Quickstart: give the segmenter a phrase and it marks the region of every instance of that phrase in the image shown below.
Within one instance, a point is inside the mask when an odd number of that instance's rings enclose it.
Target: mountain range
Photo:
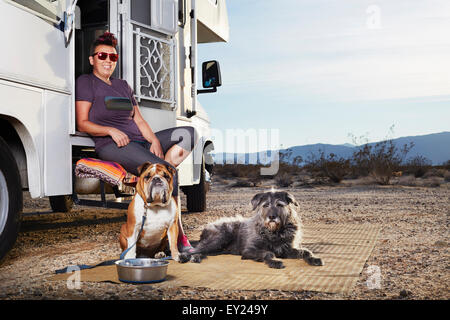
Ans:
[[[399,148],[407,144],[413,143],[413,146],[406,156],[406,160],[418,156],[422,156],[430,160],[433,165],[440,165],[450,159],[450,132],[437,133],[424,135],[403,137],[392,139],[393,143]],[[312,155],[318,155],[320,151],[324,151],[326,155],[333,153],[338,157],[349,158],[359,147],[347,143],[343,145],[336,145],[319,143],[310,145],[296,146],[279,150],[280,153],[289,154],[285,161],[292,163],[296,157],[301,156],[304,161]],[[271,156],[274,151],[267,150],[259,153],[215,153],[213,156],[216,163],[221,164],[225,163],[254,164],[267,164],[271,162]],[[373,142],[368,145],[374,145],[378,142]]]

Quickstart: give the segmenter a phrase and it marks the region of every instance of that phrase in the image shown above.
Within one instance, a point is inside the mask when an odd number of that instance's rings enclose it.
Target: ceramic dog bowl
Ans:
[[[118,274],[119,280],[126,283],[152,283],[161,282],[166,279],[167,270],[169,262],[165,260],[154,259],[146,258],[138,258],[136,259],[128,259],[120,260],[115,262]]]

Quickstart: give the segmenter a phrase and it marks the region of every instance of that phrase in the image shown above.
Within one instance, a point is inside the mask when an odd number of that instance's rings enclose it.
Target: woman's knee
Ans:
[[[174,128],[171,135],[171,140],[173,141],[177,141],[176,145],[177,144],[182,148],[188,151],[192,151],[197,141],[198,137],[198,136],[197,132],[195,128],[191,126],[182,126],[180,127]]]

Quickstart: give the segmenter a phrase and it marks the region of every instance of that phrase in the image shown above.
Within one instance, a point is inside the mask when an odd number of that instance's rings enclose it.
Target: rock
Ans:
[[[404,290],[401,290],[399,295],[401,298],[405,298],[411,295],[412,293],[411,291],[403,289]]]
[[[434,243],[434,246],[439,247],[446,247],[449,245],[444,241],[439,241],[441,240],[437,241]]]

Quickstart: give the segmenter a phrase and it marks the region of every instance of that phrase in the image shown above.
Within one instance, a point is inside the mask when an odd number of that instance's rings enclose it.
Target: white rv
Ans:
[[[71,201],[80,199],[76,197],[79,180],[73,176],[73,166],[81,157],[95,157],[94,144],[90,137],[76,130],[74,91],[75,80],[80,74],[91,72],[88,57],[91,43],[107,29],[119,39],[118,49],[120,56],[114,76],[127,80],[134,92],[144,118],[148,121],[154,132],[171,127],[189,125],[195,127],[200,137],[194,151],[179,167],[179,183],[187,198],[187,206],[190,211],[205,211],[208,172],[213,168],[209,152],[213,149],[208,116],[197,100],[197,94],[214,92],[221,83],[218,62],[212,61],[203,63],[202,81],[204,89],[198,89],[197,76],[197,47],[198,43],[227,42],[229,33],[225,0],[0,0],[0,260],[16,241],[22,208],[22,190],[28,190],[32,197],[49,197],[53,210],[69,211]],[[102,191],[100,205],[115,207],[105,200],[105,185],[97,181]]]

